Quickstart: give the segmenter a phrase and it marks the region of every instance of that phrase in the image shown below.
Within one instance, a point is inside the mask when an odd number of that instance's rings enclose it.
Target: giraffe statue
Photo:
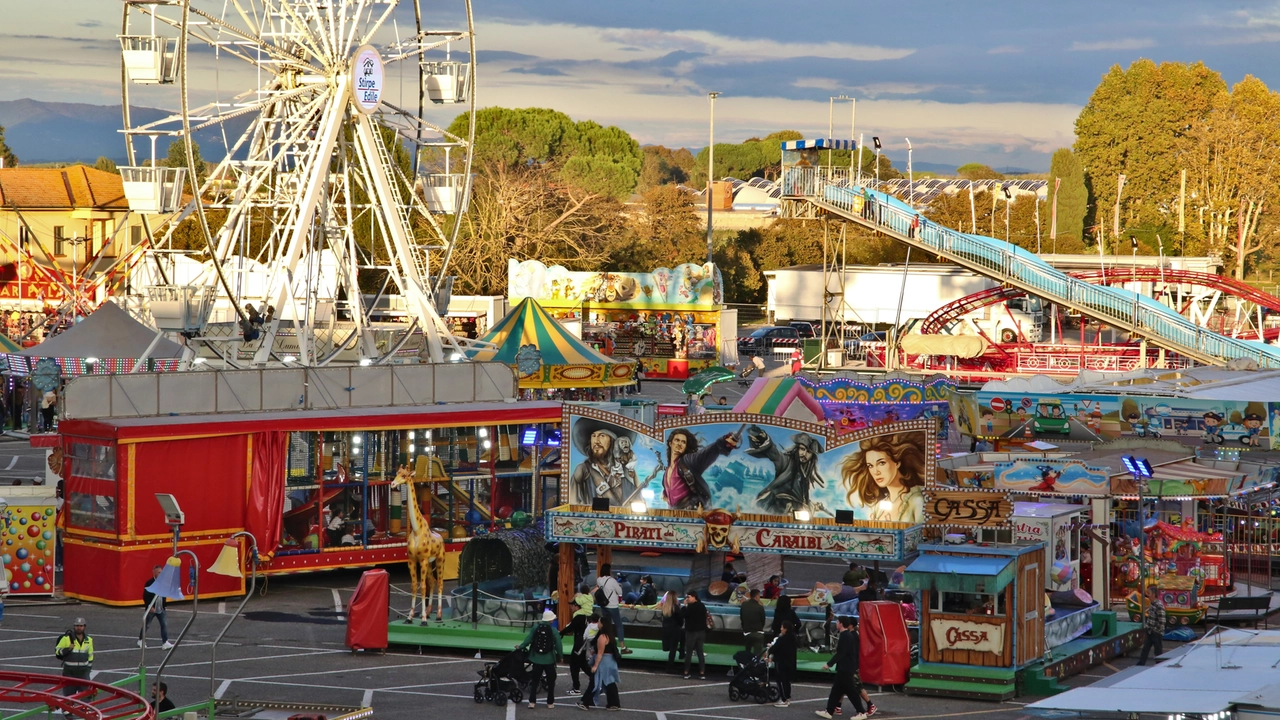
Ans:
[[[409,492],[409,513],[410,525],[408,537],[408,559],[412,588],[412,604],[406,623],[411,623],[416,612],[419,597],[423,598],[422,619],[424,623],[429,617],[433,594],[438,594],[437,620],[442,620],[445,552],[444,541],[440,535],[432,531],[427,520],[421,513],[414,488],[413,471],[407,466],[400,466],[391,486],[404,485]]]

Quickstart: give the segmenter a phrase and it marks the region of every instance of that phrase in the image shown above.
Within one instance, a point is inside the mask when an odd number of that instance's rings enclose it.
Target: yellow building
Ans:
[[[145,232],[141,214],[130,214],[120,175],[80,165],[58,168],[0,168],[0,310],[19,310],[19,297],[24,310],[40,310],[47,304],[61,304],[74,277],[91,278],[110,269],[117,259],[142,242]],[[106,296],[103,289],[91,292],[95,302]]]

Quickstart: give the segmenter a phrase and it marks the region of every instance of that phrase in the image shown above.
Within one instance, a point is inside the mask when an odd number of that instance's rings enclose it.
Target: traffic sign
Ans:
[[[998,413],[1003,412],[1006,408],[1006,402],[1003,398],[997,397],[990,398],[989,405],[991,410]]]

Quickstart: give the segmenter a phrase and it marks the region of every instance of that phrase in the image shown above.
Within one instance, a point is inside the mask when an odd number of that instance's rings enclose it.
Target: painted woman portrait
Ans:
[[[870,521],[893,521],[917,524],[925,522],[923,488],[926,482],[925,472],[924,433],[897,433],[862,440],[858,451],[849,455],[841,464],[841,475],[848,502],[852,505],[862,505],[870,510]]]

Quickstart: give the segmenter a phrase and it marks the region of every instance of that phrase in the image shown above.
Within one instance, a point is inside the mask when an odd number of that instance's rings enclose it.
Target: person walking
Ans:
[[[643,361],[637,360],[634,371],[634,386],[632,390],[632,394],[642,394],[642,382],[645,371],[645,367]]]
[[[40,407],[41,421],[41,430],[46,433],[54,431],[55,418],[58,398],[57,393],[53,390],[48,390],[43,394]]]
[[[764,607],[759,601],[760,593],[759,589],[751,589],[747,600],[740,605],[740,621],[745,643],[745,649],[757,656],[762,655],[764,648],[764,630],[766,623],[766,615]]]
[[[595,657],[592,669],[594,691],[583,696],[583,701],[578,707],[585,710],[595,706],[595,700],[601,692],[605,693],[608,710],[617,711],[621,710],[618,691],[619,675],[618,670],[619,650],[611,617],[607,614],[602,617],[599,631],[595,640]]]
[[[604,563],[600,565],[597,580],[597,586],[602,596],[596,598],[596,604],[602,604],[606,612],[612,620],[617,634],[617,643],[621,654],[630,654],[631,650],[627,649],[625,645],[623,625],[620,609],[620,602],[622,598],[622,589],[616,578],[612,576],[610,563]]]
[[[661,606],[662,630],[662,650],[667,653],[666,672],[671,674],[678,651],[681,659],[684,659],[683,636],[684,611],[673,592],[667,591],[664,596]]]
[[[562,638],[551,623],[557,619],[554,611],[547,609],[540,620],[532,627],[518,649],[528,651],[529,661],[533,666],[529,690],[529,708],[536,708],[536,699],[540,681],[545,680],[547,695],[547,708],[555,708],[555,695],[556,664],[562,659]]]
[[[847,616],[840,616],[839,621],[840,633],[835,654],[823,667],[823,671],[835,667],[836,675],[825,710],[817,710],[814,714],[829,720],[841,706],[844,697],[848,697],[856,712],[848,720],[865,720],[867,716],[862,704],[860,681],[858,673],[860,658],[860,642],[855,630],[857,621]]]
[[[1163,637],[1166,627],[1166,609],[1159,599],[1159,592],[1155,585],[1147,586],[1147,595],[1148,605],[1144,613],[1143,622],[1146,637],[1137,666],[1142,666],[1146,664],[1150,650],[1154,647],[1156,662],[1163,652]]]
[[[143,596],[144,604],[147,608],[147,615],[137,643],[138,648],[144,646],[146,633],[153,619],[158,620],[162,642],[162,648],[166,650],[172,648],[174,644],[168,639],[167,626],[166,599],[162,596],[158,596],[149,589],[150,582],[143,587]],[[153,580],[159,577],[162,567],[156,564],[153,568]]]
[[[769,645],[767,658],[772,659],[778,683],[780,697],[775,706],[784,708],[789,707],[792,691],[792,681],[795,676],[797,667],[797,656],[796,627],[788,620],[780,625],[778,634]]]
[[[760,355],[753,355],[751,358],[752,365],[756,372],[758,378],[764,378],[766,369],[765,364]]]
[[[587,654],[588,644],[585,636],[592,615],[593,601],[588,593],[589,587],[583,584],[572,602],[578,607],[574,612],[568,628],[572,638],[572,648],[568,663],[572,686],[568,693],[570,695],[581,695],[580,677],[585,673],[589,690],[591,684],[590,665]]]
[[[94,645],[92,637],[87,635],[85,618],[76,618],[73,624],[73,629],[63,634],[55,645],[55,657],[62,662],[62,673],[64,677],[86,680],[90,679],[94,657]],[[69,696],[79,692],[80,685],[70,683],[62,689],[64,695]]]
[[[705,638],[707,629],[710,625],[710,617],[707,609],[694,592],[690,592],[686,597],[684,609],[684,633],[685,643],[684,679],[690,679],[691,662],[695,653],[699,656],[699,679],[706,680]]]

